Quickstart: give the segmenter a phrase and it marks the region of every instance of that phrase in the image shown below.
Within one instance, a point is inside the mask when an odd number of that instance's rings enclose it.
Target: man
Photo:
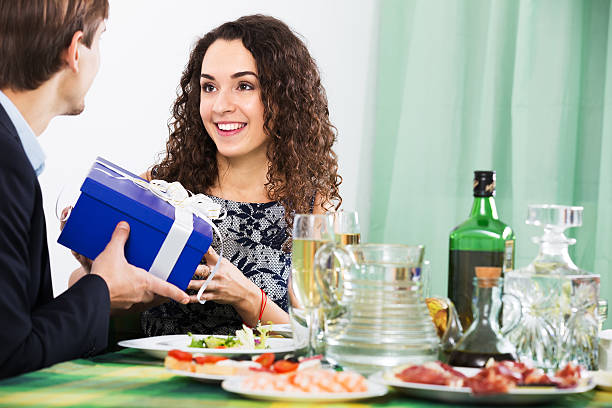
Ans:
[[[56,115],[77,115],[84,110],[84,97],[99,68],[99,43],[108,13],[108,0],[1,0],[0,8],[0,378],[38,369],[62,361],[90,355],[105,349],[107,340],[110,308],[127,308],[136,303],[151,302],[156,294],[184,303],[189,301],[188,295],[177,288],[126,262],[123,251],[130,227],[124,222],[118,225],[106,249],[94,260],[90,272],[57,298],[53,297],[41,192],[37,177],[44,165],[44,155],[36,139]]]

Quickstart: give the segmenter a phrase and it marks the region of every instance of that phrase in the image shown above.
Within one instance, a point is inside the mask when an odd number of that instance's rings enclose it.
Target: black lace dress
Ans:
[[[284,310],[288,311],[288,296],[287,287],[291,269],[291,254],[283,251],[282,246],[288,238],[284,216],[284,208],[279,202],[261,203],[242,203],[209,196],[214,201],[227,210],[226,219],[214,221],[223,236],[223,257],[228,259],[254,283],[265,291],[269,298]],[[232,306],[208,301],[203,305],[198,303],[183,305],[172,301],[143,312],[141,319],[142,328],[146,336],[153,336],[171,334],[184,334],[188,332],[200,334],[233,334],[242,327],[242,320]],[[212,246],[219,254],[221,245],[215,233]]]

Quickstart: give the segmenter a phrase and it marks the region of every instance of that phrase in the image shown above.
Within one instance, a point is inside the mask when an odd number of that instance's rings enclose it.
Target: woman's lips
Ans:
[[[246,123],[236,122],[221,122],[215,124],[217,129],[217,133],[222,136],[232,136],[242,131],[246,127]]]

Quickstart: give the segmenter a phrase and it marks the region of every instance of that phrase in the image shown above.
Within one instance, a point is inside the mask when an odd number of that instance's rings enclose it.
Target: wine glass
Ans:
[[[333,217],[334,232],[336,244],[343,245],[355,245],[360,243],[360,229],[357,211],[350,211],[340,210],[340,211],[331,213]]]
[[[66,222],[70,215],[71,210],[73,209],[81,193],[80,189],[85,179],[81,174],[77,175],[70,175],[65,177],[63,185],[57,195],[55,206],[55,215],[61,225]]]
[[[314,260],[315,253],[321,246],[334,241],[333,218],[330,214],[296,214],[294,218],[293,233],[292,265],[291,286],[292,291],[290,313],[295,342],[298,348],[305,347],[307,356],[317,355],[320,347],[317,339],[321,331],[321,320],[322,314],[320,293],[315,281]]]

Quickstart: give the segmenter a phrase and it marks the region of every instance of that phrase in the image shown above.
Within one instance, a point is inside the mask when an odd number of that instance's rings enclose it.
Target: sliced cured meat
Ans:
[[[522,379],[521,375],[517,374],[507,367],[505,367],[498,365],[492,365],[484,368],[479,372],[465,381],[466,386],[470,387],[474,394],[487,394],[506,393],[511,389],[515,387],[518,380]]]
[[[471,377],[467,377],[450,366],[440,362],[433,362],[420,365],[413,365],[397,368],[395,376],[401,380],[407,382],[455,387],[465,386],[470,388],[474,394],[488,394],[505,393],[518,386],[530,385],[547,386],[555,386],[559,388],[572,388],[578,386],[584,379],[584,370],[579,366],[569,363],[552,377],[548,376],[543,370],[529,366],[523,362],[505,361],[497,361],[490,359],[484,368]]]
[[[430,362],[422,365],[411,365],[404,368],[395,374],[397,378],[403,381],[408,382],[427,384],[452,386],[455,387],[461,387],[466,376],[452,368],[452,367],[440,362]]]
[[[584,376],[584,371],[582,367],[574,364],[570,362],[563,368],[557,371],[553,380],[556,384],[558,388],[571,388],[576,387]]]

